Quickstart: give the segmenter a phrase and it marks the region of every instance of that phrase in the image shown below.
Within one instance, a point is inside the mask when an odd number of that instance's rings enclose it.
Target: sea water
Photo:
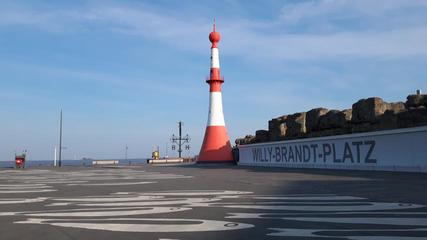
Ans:
[[[25,165],[25,167],[46,167],[53,166],[53,160],[26,160]],[[62,166],[92,166],[92,161],[94,160],[62,160]],[[114,159],[119,161],[119,165],[127,165],[146,164],[147,160],[146,158],[144,159]],[[15,162],[13,161],[0,161],[0,168],[14,168],[15,166]]]

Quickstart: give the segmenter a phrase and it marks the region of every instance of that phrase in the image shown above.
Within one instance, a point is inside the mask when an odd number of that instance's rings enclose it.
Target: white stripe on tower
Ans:
[[[219,69],[220,68],[219,59],[219,52],[218,48],[211,48],[211,68],[215,68]]]
[[[224,116],[223,112],[222,101],[222,93],[220,92],[210,92],[210,100],[209,98],[210,105],[207,126],[225,126]]]

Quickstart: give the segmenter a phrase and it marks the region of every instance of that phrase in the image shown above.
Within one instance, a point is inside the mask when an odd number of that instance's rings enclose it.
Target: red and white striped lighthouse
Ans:
[[[211,62],[210,77],[206,80],[210,87],[209,110],[207,125],[203,142],[198,158],[198,162],[231,162],[233,161],[231,145],[229,139],[225,125],[222,103],[222,99],[221,86],[224,80],[220,73],[219,56],[218,43],[220,40],[220,34],[216,30],[214,21],[213,30],[209,35],[209,39],[212,44],[211,51]]]

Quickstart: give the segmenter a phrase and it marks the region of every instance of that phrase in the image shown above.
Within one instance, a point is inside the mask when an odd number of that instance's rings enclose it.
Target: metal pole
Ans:
[[[60,128],[59,145],[59,153],[58,162],[58,166],[61,167],[62,163],[62,110],[61,108],[60,115]]]
[[[127,155],[128,147],[126,144],[125,151],[125,159],[127,162]]]
[[[188,143],[190,142],[190,138],[187,133],[186,137],[183,138],[182,133],[182,129],[183,123],[184,122],[180,121],[178,122],[179,132],[178,136],[176,136],[173,134],[171,138],[171,142],[177,144],[178,146],[178,153],[179,158],[182,158],[182,153],[183,151],[182,146],[184,143]],[[172,145],[172,150],[175,150],[175,145]],[[167,146],[166,147],[167,149]],[[166,152],[167,154],[167,151]]]
[[[55,145],[54,152],[54,167],[58,166],[57,165],[57,149]]]
[[[179,147],[178,145],[179,149],[178,150],[179,154],[179,158],[181,158],[181,154],[182,150],[181,145],[182,145],[181,141],[182,143],[182,123],[183,122],[179,121],[179,140],[178,138],[179,144],[178,143]]]

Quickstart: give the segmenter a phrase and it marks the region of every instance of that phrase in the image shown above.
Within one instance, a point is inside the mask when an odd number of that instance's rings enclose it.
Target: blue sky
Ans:
[[[148,157],[155,146],[159,145],[163,153],[172,133],[177,134],[177,121],[184,121],[184,132],[192,137],[190,154],[198,154],[206,125],[208,106],[208,86],[204,81],[209,72],[210,44],[208,40],[213,18],[217,18],[217,28],[221,33],[220,52],[221,70],[225,78],[223,93],[225,119],[231,140],[267,127],[267,121],[274,117],[322,106],[333,109],[349,108],[358,99],[377,95],[388,101],[400,101],[417,89],[427,91],[427,0],[381,0],[239,1],[235,0],[211,1],[14,1],[1,0],[0,8],[0,160],[11,160],[15,150],[29,149],[29,159],[53,159],[53,150],[58,141],[58,118],[60,107],[64,112],[64,158],[69,159],[86,157],[105,158],[123,158],[127,143],[129,157]],[[169,148],[169,155],[176,155]]]

